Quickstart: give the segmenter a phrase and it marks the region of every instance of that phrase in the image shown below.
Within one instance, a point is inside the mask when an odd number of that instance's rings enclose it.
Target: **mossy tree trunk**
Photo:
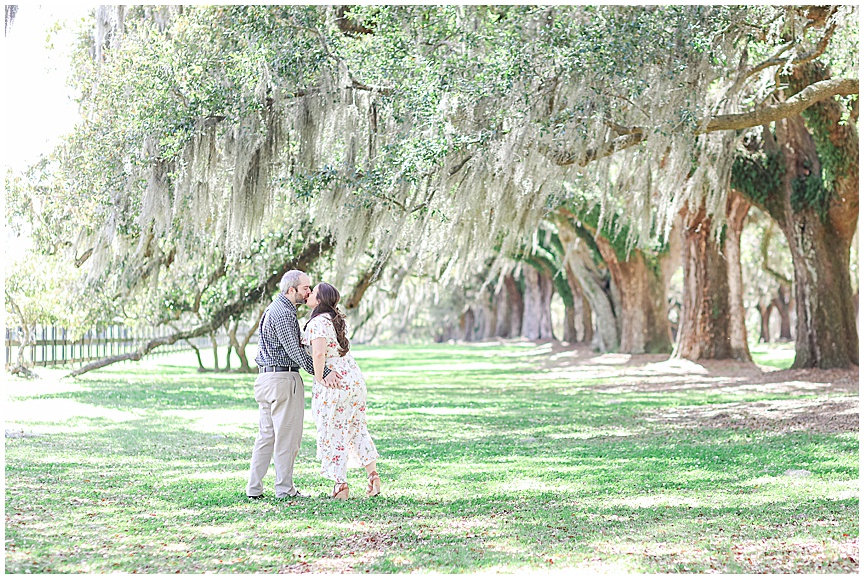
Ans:
[[[474,330],[475,318],[473,309],[470,307],[466,307],[459,316],[459,340],[466,341],[472,341]]]
[[[562,341],[569,343],[574,343],[578,341],[577,318],[577,312],[574,304],[565,304],[565,308]]]
[[[767,158],[777,158],[777,174],[762,191],[755,189],[750,193],[779,225],[785,235],[791,252],[794,275],[794,300],[796,315],[796,352],[794,368],[843,368],[858,364],[858,337],[854,299],[850,275],[850,246],[856,230],[858,217],[858,157],[857,108],[848,119],[841,102],[829,99],[811,106],[802,116],[790,117],[776,123],[774,132],[763,126],[762,143]],[[825,68],[816,62],[795,69],[789,79],[791,92],[811,82],[829,77]]]
[[[557,232],[547,230],[541,237],[541,242],[529,253],[521,257],[522,261],[536,269],[544,277],[551,280],[552,291],[549,295],[550,325],[551,334],[551,293],[557,293],[560,297],[564,306],[563,333],[560,337],[562,341],[572,343],[578,341],[577,326],[577,311],[581,311],[582,302],[576,303],[576,296],[582,294],[578,289],[574,290],[568,277],[565,261],[566,251]]]
[[[624,242],[625,236],[619,233],[616,237],[606,233],[606,228],[598,230],[599,217],[592,214],[582,219],[564,209],[559,209],[559,230],[567,231],[566,235],[580,238],[580,243],[588,245],[593,252],[594,260],[608,271],[609,283],[605,285],[586,261],[578,260],[568,263],[570,270],[580,282],[585,294],[595,293],[591,305],[599,317],[598,308],[605,311],[607,299],[611,309],[618,343],[615,351],[634,354],[649,353],[669,353],[672,349],[671,330],[668,318],[666,299],[666,279],[658,256],[648,254],[639,249],[633,249],[627,254]],[[606,301],[593,289],[587,288],[598,285],[603,286]]]
[[[258,326],[267,304],[261,304],[258,308],[255,316],[251,321],[252,323],[245,333],[241,333],[242,339],[238,338],[239,323],[235,322],[228,333],[230,342],[240,361],[239,373],[253,373],[254,371],[250,365],[246,352],[246,348],[257,331]]]

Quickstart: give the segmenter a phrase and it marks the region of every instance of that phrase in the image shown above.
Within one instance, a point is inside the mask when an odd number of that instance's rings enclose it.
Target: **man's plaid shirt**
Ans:
[[[313,360],[302,347],[300,341],[300,332],[297,316],[296,306],[281,292],[266,309],[259,325],[259,350],[255,360],[259,367],[266,366],[296,366],[303,367],[309,374],[314,376]],[[325,366],[323,375],[327,376],[331,371]]]

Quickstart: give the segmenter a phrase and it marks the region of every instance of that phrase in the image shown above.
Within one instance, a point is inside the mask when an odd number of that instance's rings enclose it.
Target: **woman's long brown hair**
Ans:
[[[317,285],[317,294],[318,304],[313,310],[308,321],[304,326],[304,331],[309,322],[317,316],[325,313],[329,314],[335,330],[339,346],[338,351],[340,357],[345,355],[350,349],[350,344],[346,334],[346,329],[345,316],[337,307],[340,297],[338,290],[328,283],[322,282]]]

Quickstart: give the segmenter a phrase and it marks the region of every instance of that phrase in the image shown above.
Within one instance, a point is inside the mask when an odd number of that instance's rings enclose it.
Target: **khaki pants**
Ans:
[[[270,372],[259,374],[254,386],[255,399],[259,404],[259,432],[253,447],[249,479],[246,490],[248,496],[260,496],[263,492],[262,480],[268,471],[272,457],[275,467],[275,493],[277,498],[292,496],[298,492],[293,483],[293,466],[301,446],[304,411],[304,384],[298,372]]]

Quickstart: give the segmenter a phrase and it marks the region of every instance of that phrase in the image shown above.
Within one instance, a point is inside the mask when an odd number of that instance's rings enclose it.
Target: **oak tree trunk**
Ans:
[[[741,235],[747,215],[752,204],[739,192],[732,190],[728,196],[726,212],[726,225],[724,246],[728,269],[729,303],[730,312],[729,321],[729,329],[730,345],[733,358],[744,361],[752,361],[748,344],[746,326],[746,318],[743,300],[743,285],[741,265]]]
[[[833,231],[826,227],[817,216],[811,215],[809,219],[800,212],[795,215],[788,230],[784,229],[792,252],[795,275],[795,298],[797,323],[795,368],[842,368],[858,364],[858,339],[849,267],[849,245]]]
[[[31,358],[28,363],[28,357],[33,358],[26,354],[31,351],[31,346],[35,343],[36,331],[36,324],[22,323],[19,327],[18,336],[19,334],[19,345],[17,353],[17,364],[16,369],[23,369],[18,371],[21,372],[34,364]]]
[[[563,331],[562,342],[573,343],[578,342],[577,320],[577,310],[574,303],[569,304],[565,304]]]
[[[858,223],[858,143],[857,122],[846,118],[847,112],[840,101],[828,99],[812,106],[800,116],[786,118],[775,124],[775,134],[763,126],[762,137],[765,149],[782,155],[783,173],[776,190],[768,192],[764,200],[765,209],[780,226],[788,242],[793,262],[796,321],[795,343],[796,347],[794,368],[843,368],[858,364],[858,336],[850,272],[850,246]],[[792,92],[804,85],[831,77],[823,64],[812,62],[795,68],[788,80]]]
[[[546,339],[553,339],[551,317],[552,280],[546,272],[538,270],[527,263],[522,263],[522,271],[525,288],[524,297],[524,308],[522,320],[522,336],[531,340]]]
[[[234,344],[236,341],[236,331],[239,321],[235,321],[232,325],[229,319],[223,326],[229,336],[229,341],[226,353],[226,363],[224,369],[225,372],[230,372],[231,368],[231,354]],[[235,335],[232,340],[231,332],[233,331]],[[215,368],[218,370],[218,360]]]
[[[761,303],[757,304],[757,309],[760,316],[760,342],[765,343],[771,342],[770,327],[770,317],[774,307],[773,302],[769,302],[766,306]]]
[[[575,324],[575,341],[584,342],[590,342],[593,337],[593,328],[591,310],[590,304],[584,294],[577,278],[573,272],[568,261],[564,265],[568,283],[571,289],[573,296]]]
[[[243,337],[242,341],[235,345],[235,350],[241,362],[239,372],[246,373],[253,373],[254,369],[250,366],[246,352],[246,348],[257,331],[258,325],[265,309],[266,309],[266,305],[265,305],[259,309],[257,317],[253,319],[253,323]]]
[[[501,338],[516,338],[522,333],[522,319],[524,304],[519,286],[509,272],[504,278],[501,288],[496,295],[497,323],[495,330],[495,335]]]
[[[819,134],[822,149],[837,157],[828,159],[832,164],[833,178],[827,208],[820,210],[819,202],[811,202],[812,192],[823,186],[823,162],[814,139],[801,117],[790,117],[776,124],[776,142],[783,154],[786,170],[783,176],[781,203],[774,203],[772,215],[781,226],[791,251],[795,279],[794,284],[796,316],[796,353],[794,368],[842,368],[858,364],[858,336],[850,274],[850,245],[857,225],[858,211],[858,137],[854,122],[841,124],[840,104],[833,101],[816,105],[811,113],[819,126],[826,127],[827,134]]]
[[[249,364],[248,358],[246,354],[246,349],[252,337],[257,331],[258,323],[263,312],[263,308],[259,310],[259,314],[249,329],[245,333],[241,333],[242,340],[238,338],[239,326],[239,320],[232,325],[229,329],[229,360],[226,364],[226,369],[230,369],[230,347],[235,351],[240,362],[239,373],[252,373],[253,371]]]
[[[18,332],[19,344],[17,354],[17,364],[9,370],[10,374],[22,376],[26,378],[34,378],[38,376],[29,368],[33,365],[32,353],[29,357],[26,353],[31,351],[31,346],[36,342],[36,325],[24,322],[19,325]],[[20,310],[15,306],[16,313],[20,315]]]
[[[682,260],[684,275],[683,300],[677,343],[673,356],[696,361],[702,359],[727,359],[733,357],[730,336],[730,319],[728,266],[720,244],[713,234],[711,224],[704,207],[687,215],[683,226]]]
[[[585,242],[577,237],[575,230],[566,218],[558,221],[559,236],[566,250],[565,264],[577,281],[585,300],[590,306],[590,310],[595,322],[592,327],[597,331],[586,333],[593,346],[602,352],[617,351],[620,342],[615,312],[607,281],[594,262]]]
[[[791,331],[791,318],[790,313],[791,307],[788,289],[781,285],[778,288],[777,296],[772,300],[772,304],[776,309],[780,318],[780,331],[779,340],[785,342],[792,341],[793,337]]]
[[[490,331],[494,333],[495,319],[493,310],[484,303],[476,304],[473,308],[475,316],[474,330],[471,341],[479,341],[491,337]]]
[[[474,329],[474,313],[471,307],[467,307],[460,316],[459,321],[459,339],[463,341],[471,341]]]
[[[620,260],[610,242],[600,235],[595,239],[608,268],[614,284],[618,291],[620,305],[617,311],[620,328],[620,352],[633,354],[650,353],[669,353],[672,349],[666,306],[666,290],[664,280],[658,265],[648,263],[643,252],[639,250],[632,250],[627,260]]]
[[[508,290],[506,285],[503,281],[493,296],[493,306],[496,312],[496,324],[494,336],[506,338],[510,336],[512,321],[512,314],[513,306],[511,302],[508,298]]]
[[[198,371],[203,372],[207,370],[203,363],[201,355],[200,350],[190,339],[184,340],[189,347],[192,348],[196,356],[198,365]]]
[[[214,356],[214,368],[217,372],[219,370],[218,353],[218,343],[216,338],[216,334],[214,331],[207,335],[209,336]]]

